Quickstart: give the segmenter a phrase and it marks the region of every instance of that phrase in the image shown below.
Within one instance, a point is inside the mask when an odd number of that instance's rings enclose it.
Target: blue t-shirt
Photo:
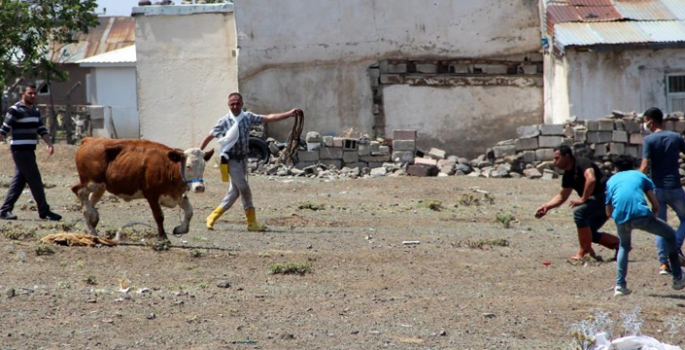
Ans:
[[[612,216],[616,225],[622,224],[632,219],[652,215],[652,213],[645,198],[645,192],[654,189],[654,185],[651,180],[640,171],[632,170],[618,172],[609,179],[606,185],[606,204],[614,207]]]
[[[685,153],[685,142],[679,134],[672,131],[665,130],[648,135],[644,138],[643,145],[643,159],[650,159],[652,179],[657,188],[664,189],[676,189],[681,188],[679,169],[679,155],[681,152]]]

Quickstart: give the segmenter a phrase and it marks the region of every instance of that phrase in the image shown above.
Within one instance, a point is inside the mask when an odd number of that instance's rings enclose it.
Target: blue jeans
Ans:
[[[682,188],[672,189],[664,189],[656,188],[654,191],[659,203],[660,209],[658,213],[658,218],[666,222],[667,222],[667,207],[671,207],[675,212],[679,219],[680,223],[676,231],[676,242],[679,252],[685,240],[685,193]],[[667,245],[661,237],[656,238],[658,257],[661,264],[668,264],[668,250],[666,246]]]
[[[585,203],[575,208],[573,214],[575,223],[577,228],[590,227],[592,234],[592,240],[594,243],[598,243],[601,237],[599,230],[608,220],[607,215],[606,217],[604,198],[596,198],[595,196],[591,196]]]
[[[617,274],[616,285],[626,287],[626,277],[628,270],[628,254],[631,249],[631,233],[633,229],[639,229],[659,236],[664,242],[666,247],[674,281],[680,280],[682,273],[678,254],[679,250],[676,244],[676,232],[666,222],[651,215],[631,219],[625,223],[617,225],[617,230],[620,241],[620,245],[617,260]]]

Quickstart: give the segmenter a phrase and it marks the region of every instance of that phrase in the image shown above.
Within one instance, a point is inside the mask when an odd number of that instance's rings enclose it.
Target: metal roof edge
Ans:
[[[87,62],[85,63],[80,63],[79,65],[80,67],[89,68],[116,68],[123,67],[121,68],[130,67],[136,67],[136,62]]]
[[[234,11],[234,5],[231,3],[220,3],[218,4],[188,5],[153,5],[133,7],[131,15],[135,17],[140,15],[145,16],[183,15],[188,15],[206,13],[228,13]]]

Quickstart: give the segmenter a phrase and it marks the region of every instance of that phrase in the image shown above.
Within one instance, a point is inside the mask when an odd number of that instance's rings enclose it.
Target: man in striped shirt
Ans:
[[[54,152],[54,148],[46,128],[41,118],[39,110],[35,105],[37,91],[35,85],[30,85],[22,88],[22,99],[9,108],[8,112],[0,129],[0,141],[4,140],[8,135],[12,136],[10,147],[15,165],[15,174],[12,180],[4,202],[0,210],[0,219],[9,220],[16,220],[17,216],[11,213],[14,207],[27,183],[38,207],[39,217],[43,219],[57,221],[61,220],[61,216],[51,211],[46,199],[41,175],[36,162],[35,151],[38,141],[39,134],[47,146],[47,151],[51,156]]]

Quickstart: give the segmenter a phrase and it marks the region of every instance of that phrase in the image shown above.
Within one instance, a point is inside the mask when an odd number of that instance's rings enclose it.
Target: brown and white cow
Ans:
[[[205,189],[203,177],[206,162],[213,155],[214,150],[204,152],[196,147],[186,150],[174,149],[153,141],[134,139],[112,139],[87,137],[83,139],[75,158],[80,183],[72,187],[72,191],[76,194],[81,203],[88,228],[92,235],[97,235],[96,227],[99,220],[99,214],[95,206],[106,190],[126,201],[145,198],[148,202],[157,225],[160,239],[167,239],[163,224],[164,218],[161,206],[172,208],[178,205],[185,211],[181,225],[174,228],[173,234],[181,234],[189,232],[189,223],[193,215],[192,207],[187,196],[188,191],[202,193]]]

